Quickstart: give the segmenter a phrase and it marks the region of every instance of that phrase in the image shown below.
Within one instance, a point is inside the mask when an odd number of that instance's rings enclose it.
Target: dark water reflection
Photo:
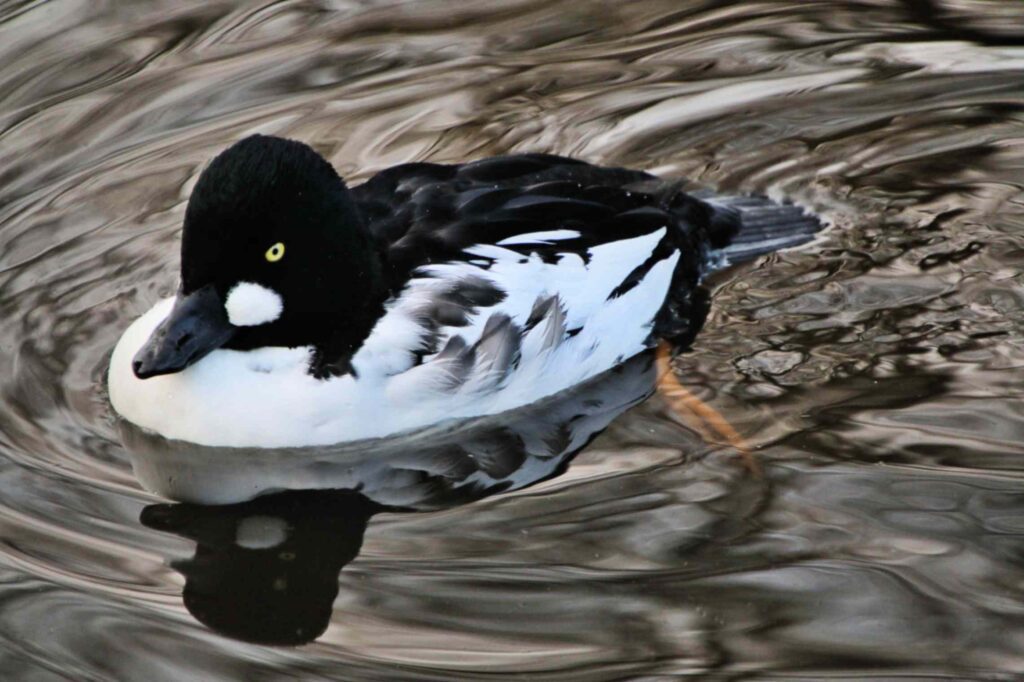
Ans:
[[[378,508],[360,494],[342,490],[285,492],[259,497],[249,502],[223,506],[183,505],[152,505],[144,509],[140,520],[147,527],[174,533],[197,543],[195,557],[172,564],[185,578],[183,602],[193,617],[220,633],[248,642],[293,646],[312,642],[327,628],[338,591],[338,572],[358,555],[368,521]]]
[[[0,678],[21,680],[480,679],[516,674],[532,679],[1016,679],[1024,674],[1024,413],[1021,391],[1024,239],[1024,6],[1005,0],[860,0],[853,2],[416,2],[57,2],[0,2]],[[412,160],[456,161],[513,150],[556,152],[688,177],[713,188],[788,196],[820,211],[837,226],[818,247],[776,256],[718,279],[712,313],[694,351],[676,359],[678,377],[759,447],[766,478],[746,477],[729,450],[702,441],[655,398],[623,414],[559,475],[529,487],[420,513],[394,513],[326,493],[267,501],[261,513],[167,506],[140,487],[102,391],[105,361],[122,327],[174,287],[178,230],[188,192],[206,159],[231,141],[257,130],[307,139],[356,180],[390,164]],[[309,593],[337,589],[323,636],[301,648],[273,648],[223,637],[195,620],[182,603],[182,591],[213,625],[212,579],[248,590],[230,571],[240,523],[251,543],[301,508],[290,542],[323,545],[323,566],[295,564]]]

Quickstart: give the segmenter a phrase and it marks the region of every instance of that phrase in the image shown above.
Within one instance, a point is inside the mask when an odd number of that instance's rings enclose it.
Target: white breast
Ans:
[[[267,348],[250,351],[217,350],[180,373],[138,380],[131,371],[131,359],[171,309],[172,299],[163,300],[129,327],[113,352],[108,378],[112,405],[126,420],[167,437],[213,446],[274,447],[321,445],[383,436],[429,426],[445,420],[494,414],[526,405],[576,385],[646,349],[654,317],[664,302],[679,255],[674,254],[653,266],[640,283],[621,296],[609,299],[609,294],[651,254],[666,232],[662,229],[644,236],[592,247],[587,263],[578,254],[566,253],[553,263],[500,246],[478,246],[467,250],[479,263],[459,261],[422,268],[398,297],[389,302],[385,313],[352,361],[357,374],[319,381],[307,373],[311,348]],[[432,296],[466,277],[480,278],[505,292],[501,303],[476,309],[462,325],[434,329],[435,352],[426,346],[420,314]],[[557,297],[540,322],[525,330],[537,302]],[[518,330],[514,358],[507,357],[511,330]],[[468,365],[466,350],[477,346]],[[494,320],[504,320],[504,327],[497,329]]]

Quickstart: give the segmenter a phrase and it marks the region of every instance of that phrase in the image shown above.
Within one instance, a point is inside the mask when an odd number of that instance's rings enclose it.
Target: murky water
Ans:
[[[486,679],[517,675],[530,680],[705,679],[1018,679],[1024,675],[1024,193],[1024,5],[1013,0],[864,0],[840,3],[782,2],[345,1],[240,3],[0,1],[0,677],[13,680]],[[124,325],[175,286],[178,232],[187,195],[205,161],[230,142],[257,130],[308,140],[354,180],[404,160],[458,161],[513,150],[545,151],[690,177],[709,187],[790,197],[827,215],[837,226],[823,243],[726,273],[716,283],[713,312],[694,350],[676,359],[677,376],[756,446],[765,476],[747,475],[732,450],[701,438],[656,396],[624,413],[567,465],[567,454],[649,390],[642,365],[584,429],[553,440],[531,420],[479,427],[459,457],[420,443],[330,474],[363,487],[367,496],[312,492],[220,508],[168,504],[139,484],[102,388],[107,356]],[[519,437],[537,447],[509,454],[502,444]],[[246,640],[313,643],[294,648],[242,642]]]

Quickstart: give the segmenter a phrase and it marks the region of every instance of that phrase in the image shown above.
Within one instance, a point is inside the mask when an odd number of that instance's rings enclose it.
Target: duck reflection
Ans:
[[[189,503],[152,505],[143,510],[140,522],[151,528],[180,535],[197,543],[193,559],[171,563],[185,578],[184,605],[200,622],[229,637],[262,644],[297,645],[314,641],[329,625],[341,568],[357,557],[369,519],[376,513],[429,510],[457,506],[500,492],[524,487],[558,474],[573,456],[620,414],[648,397],[654,389],[656,376],[653,354],[643,354],[577,388],[517,412],[431,430],[414,435],[323,449],[261,450],[209,448],[162,440],[127,427],[124,434],[137,476],[148,489]]]
[[[294,491],[263,496],[249,502],[218,506],[188,504],[147,506],[140,519],[148,527],[180,535],[196,542],[195,556],[171,565],[185,577],[184,605],[195,618],[212,629],[233,638],[262,644],[297,645],[313,641],[327,629],[338,588],[338,572],[358,555],[369,518],[380,508],[359,494],[348,491]]]

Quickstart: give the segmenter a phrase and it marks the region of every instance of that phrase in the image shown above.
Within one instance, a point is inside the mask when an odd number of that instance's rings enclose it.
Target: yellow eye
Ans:
[[[275,262],[279,261],[283,258],[285,251],[285,246],[281,241],[271,246],[265,253],[265,257],[268,262]]]

